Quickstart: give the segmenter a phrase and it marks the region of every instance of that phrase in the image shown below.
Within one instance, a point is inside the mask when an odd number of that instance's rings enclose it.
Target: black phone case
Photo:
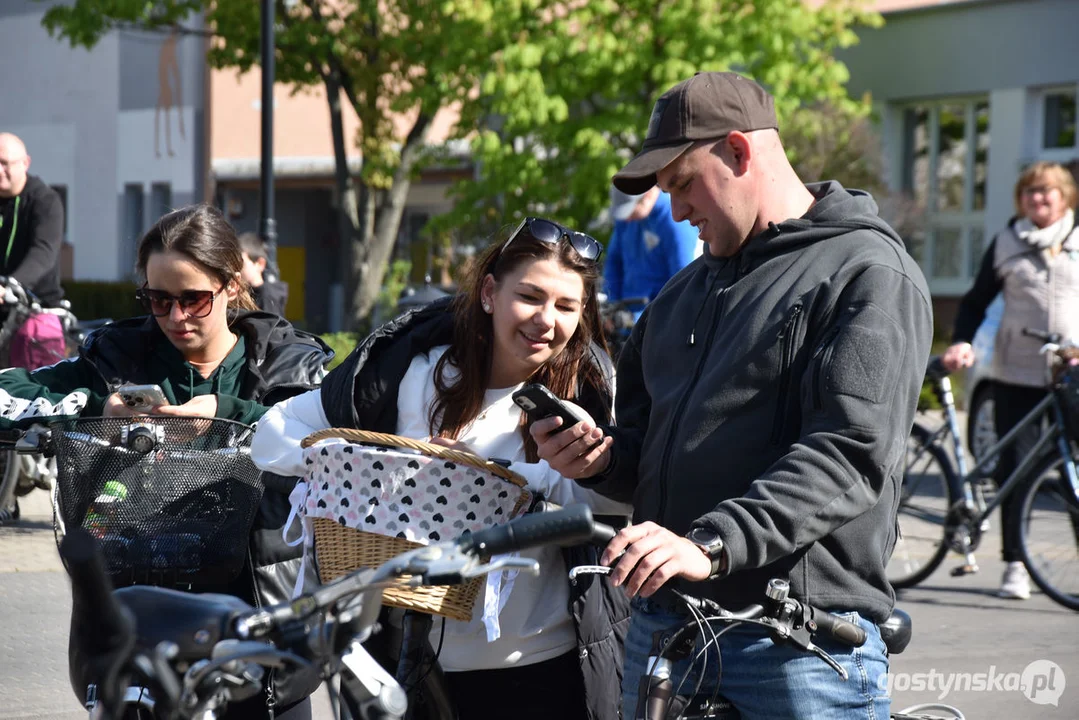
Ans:
[[[535,383],[527,385],[512,394],[512,400],[528,414],[531,423],[548,417],[557,416],[563,420],[562,428],[568,428],[585,419],[578,416],[575,412],[543,385]]]

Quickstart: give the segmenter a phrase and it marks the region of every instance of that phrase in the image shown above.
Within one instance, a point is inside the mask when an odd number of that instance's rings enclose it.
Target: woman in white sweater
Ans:
[[[305,473],[299,441],[318,428],[358,427],[467,448],[481,457],[506,458],[532,489],[559,504],[586,502],[599,513],[629,515],[631,507],[602,498],[558,474],[539,458],[522,413],[510,395],[527,382],[541,382],[560,397],[575,400],[599,422],[611,421],[612,371],[602,346],[595,292],[601,248],[593,238],[547,220],[527,217],[504,244],[494,245],[481,255],[457,297],[404,316],[373,332],[318,389],[275,406],[260,422],[252,448],[255,461],[261,468],[288,475]],[[460,720],[489,717],[546,718],[616,717],[626,599],[601,583],[572,597],[562,550],[543,548],[523,554],[540,561],[540,576],[518,575],[498,617],[498,631],[492,632],[481,620],[479,602],[471,622],[436,622],[431,636],[436,646],[443,633],[440,659]],[[594,603],[592,612],[583,611],[583,603]],[[541,687],[560,689],[556,692],[535,692]]]

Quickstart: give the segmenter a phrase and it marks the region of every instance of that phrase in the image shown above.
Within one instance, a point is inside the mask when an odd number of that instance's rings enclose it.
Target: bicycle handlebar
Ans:
[[[592,536],[593,524],[590,507],[580,504],[557,511],[528,514],[512,522],[492,527],[464,536],[459,544],[462,550],[487,555],[501,554],[549,544],[575,544],[589,540]]]

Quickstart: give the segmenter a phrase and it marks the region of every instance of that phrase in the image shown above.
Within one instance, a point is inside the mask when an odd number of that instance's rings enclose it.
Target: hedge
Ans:
[[[128,281],[112,282],[66,280],[62,283],[66,297],[71,303],[73,312],[77,318],[84,321],[108,318],[115,320],[146,314],[145,310],[135,298],[136,285]]]

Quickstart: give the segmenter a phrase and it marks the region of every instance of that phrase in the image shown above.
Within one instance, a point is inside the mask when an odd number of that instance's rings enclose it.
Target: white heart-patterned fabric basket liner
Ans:
[[[497,472],[515,478],[513,482],[482,466],[487,465],[480,458],[403,438],[360,431],[327,430],[314,434],[303,442],[306,473],[290,495],[292,510],[282,534],[289,545],[304,544],[303,565],[315,554],[313,522],[319,518],[345,527],[425,545],[507,522],[525,512],[533,499],[520,477],[499,467]],[[500,637],[498,616],[512,591],[516,571],[489,573],[483,583],[482,616],[489,641]],[[369,444],[332,433],[348,434],[412,444],[451,457],[437,457],[412,449]],[[296,519],[301,520],[301,536],[290,540],[291,529]],[[306,571],[302,568],[293,596],[301,594]],[[468,458],[467,463],[454,458]]]
[[[521,514],[530,504],[530,492],[478,468],[408,450],[354,444],[342,438],[322,441],[304,450],[304,460],[308,469],[302,515],[311,518],[326,518],[348,527],[425,544],[451,539],[467,531],[475,531],[505,522]]]

